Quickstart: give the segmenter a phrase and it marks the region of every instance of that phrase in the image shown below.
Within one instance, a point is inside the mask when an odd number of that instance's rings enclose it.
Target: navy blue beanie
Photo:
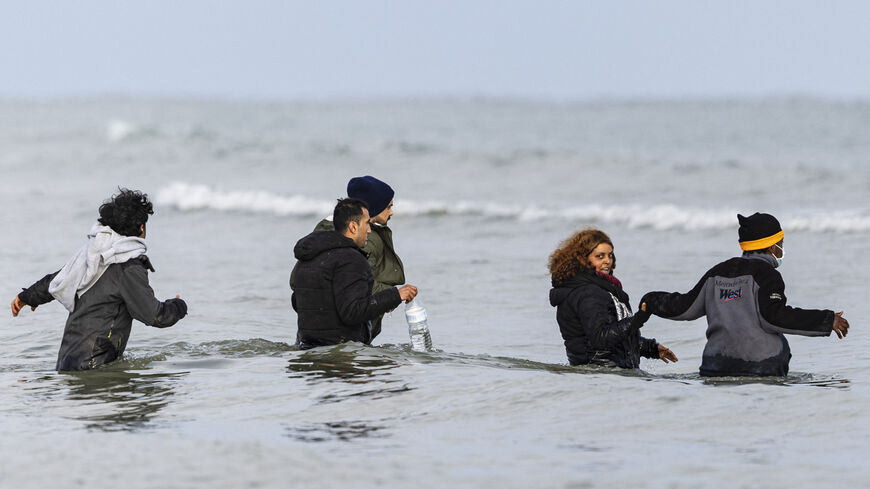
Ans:
[[[348,197],[362,200],[368,203],[369,215],[373,217],[379,214],[385,210],[393,199],[394,191],[389,185],[382,181],[371,176],[353,177],[348,183],[347,188],[347,193]]]

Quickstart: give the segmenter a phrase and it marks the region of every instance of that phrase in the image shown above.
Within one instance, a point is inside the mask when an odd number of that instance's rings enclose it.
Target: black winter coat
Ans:
[[[638,368],[640,357],[659,358],[658,345],[654,339],[647,339],[640,336],[639,329],[650,315],[642,312],[632,316],[628,296],[620,287],[597,275],[590,268],[561,283],[554,282],[550,294],[550,305],[557,307],[557,319],[565,345],[570,365],[595,364],[625,368]],[[625,312],[618,313],[617,306]]]
[[[91,369],[113,361],[123,354],[130,336],[133,318],[147,325],[162,328],[171,326],[187,314],[187,306],[183,300],[175,298],[162,302],[156,299],[148,280],[148,270],[154,271],[148,257],[143,255],[123,263],[110,265],[96,283],[81,296],[76,295],[74,311],[68,316],[56,365],[57,371],[71,371]],[[44,277],[17,295],[26,305],[37,306],[50,302],[55,299],[47,290],[57,271]]]
[[[294,255],[299,260],[295,268],[295,277],[291,302],[297,314],[297,345],[304,349],[317,346],[338,344],[348,341],[355,341],[370,344],[378,332],[372,332],[372,320],[399,306],[402,302],[398,290],[395,286],[372,295],[373,275],[365,254],[354,241],[335,231],[316,231],[298,241],[294,249]]]

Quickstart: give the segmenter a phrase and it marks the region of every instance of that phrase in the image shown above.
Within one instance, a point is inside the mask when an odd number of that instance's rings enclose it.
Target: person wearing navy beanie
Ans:
[[[356,198],[364,201],[368,204],[370,214],[374,219],[391,207],[394,195],[394,190],[386,183],[372,176],[353,177],[348,183],[347,188],[347,194],[349,198]],[[384,219],[389,220],[388,216]],[[393,215],[390,211],[389,215]]]
[[[404,284],[405,278],[403,263],[394,249],[392,231],[387,225],[393,214],[393,200],[395,193],[390,185],[372,176],[351,177],[347,185],[347,197],[366,202],[371,220],[371,232],[363,249],[367,256],[374,277],[373,294]],[[330,215],[315,226],[315,231],[333,230],[334,226]],[[372,321],[372,339],[380,333],[383,315]],[[294,267],[290,280],[290,286],[294,289],[296,268]]]

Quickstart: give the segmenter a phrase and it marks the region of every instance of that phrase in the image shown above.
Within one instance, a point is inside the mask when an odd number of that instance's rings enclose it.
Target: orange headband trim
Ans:
[[[779,232],[769,237],[751,241],[746,241],[740,242],[740,247],[745,251],[750,251],[762,249],[772,246],[784,238],[784,231],[779,231]]]

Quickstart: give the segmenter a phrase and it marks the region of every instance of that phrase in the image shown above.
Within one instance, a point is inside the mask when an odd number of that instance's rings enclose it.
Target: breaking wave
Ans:
[[[171,207],[181,211],[190,211],[209,210],[227,212],[268,213],[280,216],[319,216],[331,213],[335,204],[326,200],[316,200],[300,196],[292,196],[288,197],[276,195],[265,191],[225,191],[214,189],[204,185],[194,185],[176,182],[169,185],[159,190],[155,199],[158,204]]]
[[[106,135],[107,141],[113,144],[142,139],[160,137],[164,134],[156,126],[148,125],[140,125],[126,120],[118,119],[111,119],[106,125]]]
[[[624,225],[629,228],[648,228],[658,230],[708,230],[731,229],[735,224],[735,214],[748,210],[732,209],[713,209],[695,208],[670,204],[640,205],[590,205],[560,208],[545,207],[533,205],[507,205],[489,202],[462,201],[449,203],[434,201],[415,201],[401,200],[401,214],[407,216],[476,216],[499,219],[512,219],[521,221],[544,220],[567,220],[577,222]],[[159,190],[155,199],[157,203],[183,212],[198,211],[241,212],[282,216],[321,217],[332,212],[334,201],[314,199],[303,196],[283,196],[264,191],[226,191],[207,186],[175,182]],[[854,233],[870,232],[870,216],[860,212],[839,211],[799,215],[783,221],[785,230],[792,231]]]
[[[128,138],[132,135],[135,134],[138,128],[135,124],[127,121],[116,119],[108,121],[106,128],[106,135],[109,142],[118,142]]]

